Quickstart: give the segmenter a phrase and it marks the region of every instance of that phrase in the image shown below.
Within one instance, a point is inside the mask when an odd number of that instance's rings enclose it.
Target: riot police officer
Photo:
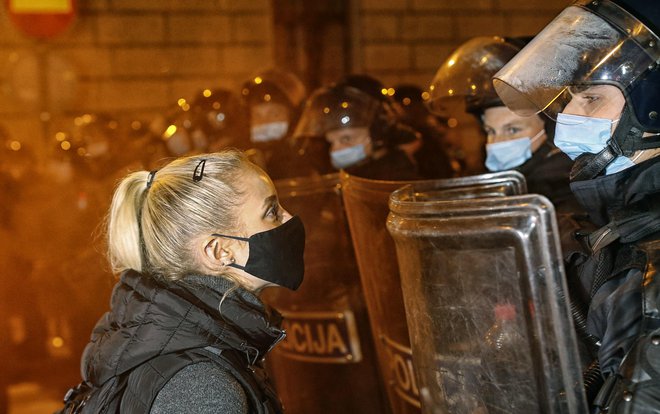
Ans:
[[[193,115],[195,127],[202,133],[208,145],[207,152],[216,152],[231,147],[248,149],[248,121],[245,116],[245,112],[240,99],[230,90],[223,88],[215,88],[213,89],[205,89],[197,93],[191,104],[191,110]]]
[[[461,99],[465,101],[465,110],[475,116],[481,125],[487,136],[485,167],[491,171],[501,171],[515,168],[525,175],[529,192],[545,195],[550,199],[558,210],[569,211],[576,209],[576,203],[570,191],[568,177],[573,162],[551,143],[555,123],[543,115],[524,117],[515,114],[504,105],[493,89],[491,78],[505,64],[526,44],[528,38],[505,38],[494,36],[473,38],[454,51],[438,70],[430,87],[430,98],[429,107],[435,111],[443,111],[448,100]]]
[[[575,161],[570,177],[572,190],[589,214],[592,227],[576,234],[583,247],[581,251],[569,252],[567,273],[573,288],[577,289],[588,308],[585,327],[592,338],[592,346],[601,374],[587,377],[587,394],[594,408],[610,412],[657,412],[660,408],[660,321],[658,310],[660,295],[655,270],[660,262],[660,131],[660,70],[660,9],[655,2],[640,0],[581,0],[566,9],[494,77],[495,89],[506,105],[517,114],[530,115],[543,111],[557,120],[555,144]]]
[[[209,146],[209,140],[198,124],[197,113],[185,99],[180,99],[174,107],[165,116],[157,118],[152,122],[152,126],[153,132],[160,141],[164,148],[167,155],[173,158],[182,156],[202,153],[206,152]]]
[[[416,85],[408,84],[401,84],[394,87],[393,100],[394,107],[402,123],[409,126],[421,134],[422,143],[418,150],[413,154],[421,176],[431,179],[452,177],[459,174],[460,166],[457,160],[451,160],[449,155],[450,147],[445,137],[447,130],[447,118],[431,114],[426,104],[429,94]]]
[[[306,96],[306,88],[300,79],[291,72],[279,69],[272,68],[259,72],[244,83],[241,92],[243,100],[248,109],[250,130],[248,147],[260,152],[261,157],[257,156],[254,160],[264,168],[273,179],[288,178],[306,174],[298,165],[290,138],[300,115],[301,107]]]
[[[327,142],[331,164],[336,170],[343,169],[350,174],[365,178],[387,180],[409,180],[419,178],[416,168],[409,156],[397,147],[406,141],[398,132],[411,130],[398,125],[393,113],[382,101],[363,91],[344,82],[317,89],[308,100],[294,135],[297,140],[313,137]],[[414,140],[418,138],[411,132]]]

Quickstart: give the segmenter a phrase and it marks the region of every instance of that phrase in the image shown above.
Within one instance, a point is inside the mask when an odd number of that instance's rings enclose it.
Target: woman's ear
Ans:
[[[208,268],[214,271],[218,271],[227,266],[235,262],[234,256],[230,244],[232,243],[227,243],[223,240],[217,237],[212,237],[205,240],[203,244],[202,260],[204,265]]]

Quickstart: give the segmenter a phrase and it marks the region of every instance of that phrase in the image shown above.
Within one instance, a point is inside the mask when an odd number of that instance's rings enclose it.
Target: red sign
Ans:
[[[21,32],[29,36],[43,39],[55,37],[63,32],[72,24],[75,17],[75,0],[5,0],[7,7],[10,19]]]

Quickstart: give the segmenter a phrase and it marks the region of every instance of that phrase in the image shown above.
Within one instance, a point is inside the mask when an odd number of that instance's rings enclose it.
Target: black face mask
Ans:
[[[258,278],[296,291],[304,279],[304,261],[303,257],[305,241],[305,231],[302,221],[298,216],[294,216],[283,224],[270,230],[254,234],[248,238],[216,234],[212,234],[212,236],[229,238],[249,242],[249,256],[245,267],[234,263],[228,265],[242,270]]]

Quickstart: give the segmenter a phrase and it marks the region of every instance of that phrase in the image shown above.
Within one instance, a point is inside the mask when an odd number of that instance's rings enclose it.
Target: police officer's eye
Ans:
[[[508,127],[505,131],[506,134],[509,135],[514,135],[519,133],[520,131],[521,133],[521,128],[515,127]]]
[[[597,95],[584,95],[583,94],[582,99],[589,104],[591,104],[595,102],[601,98]]]

